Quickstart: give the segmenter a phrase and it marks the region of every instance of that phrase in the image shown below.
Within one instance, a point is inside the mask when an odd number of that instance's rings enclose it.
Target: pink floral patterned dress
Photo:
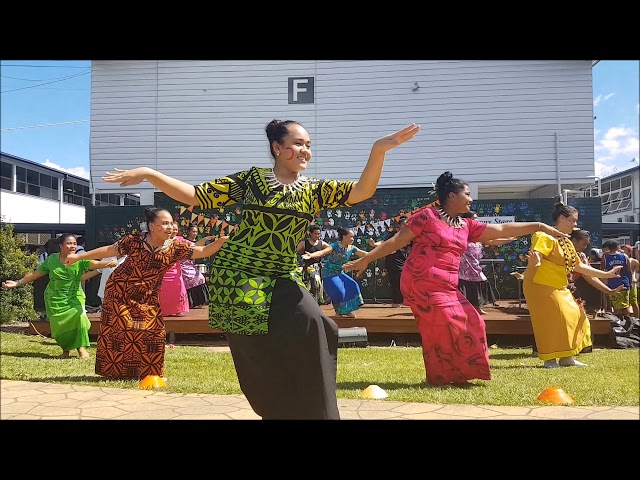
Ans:
[[[462,384],[472,379],[491,380],[484,321],[477,311],[458,289],[458,275],[460,259],[467,248],[468,242],[476,241],[486,228],[486,224],[472,219],[463,219],[463,228],[448,225],[433,207],[425,207],[412,215],[406,224],[416,236],[410,253],[403,268],[401,279],[401,288],[406,304],[410,306],[417,321],[421,337],[427,383],[433,385]]]

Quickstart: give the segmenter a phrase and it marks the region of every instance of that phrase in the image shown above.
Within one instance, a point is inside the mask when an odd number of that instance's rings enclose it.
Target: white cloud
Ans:
[[[614,96],[615,96],[615,93],[610,93],[605,96],[599,95],[594,99],[593,103],[594,107],[600,106],[599,105],[599,104],[608,100]]]
[[[43,164],[44,166],[72,174],[73,175],[87,179],[90,179],[90,172],[83,167],[64,168],[52,162],[47,159]]]
[[[598,139],[600,131],[594,131],[594,147],[595,159],[594,164],[595,174],[602,177],[610,175],[618,171],[622,171],[632,167],[630,163],[633,158],[640,159],[640,142],[638,136],[638,132],[634,129],[623,126],[608,129],[602,138]]]

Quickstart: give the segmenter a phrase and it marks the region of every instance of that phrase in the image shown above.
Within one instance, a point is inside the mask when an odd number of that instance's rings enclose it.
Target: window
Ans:
[[[1,162],[0,166],[0,170],[1,188],[5,190],[12,190],[12,179],[13,175],[12,170],[12,164],[5,162]]]
[[[91,198],[88,186],[65,179],[63,182],[63,202],[76,205],[91,205]]]
[[[632,179],[630,174],[625,176],[602,184],[602,214],[611,214],[633,210],[632,193],[631,189]]]

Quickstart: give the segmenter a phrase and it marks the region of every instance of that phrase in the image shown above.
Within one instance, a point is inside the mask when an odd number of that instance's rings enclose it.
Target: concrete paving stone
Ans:
[[[6,399],[20,399],[24,401],[28,401],[27,398],[34,398],[41,397],[42,393],[32,387],[31,389],[3,389],[2,396]]]
[[[25,413],[30,411],[40,404],[33,402],[15,402],[7,405],[3,405],[2,409],[2,413],[5,414],[5,413],[10,414]]]
[[[487,418],[496,417],[500,415],[499,413],[485,408],[473,405],[447,405],[439,409],[438,413],[443,415],[458,416],[462,416],[470,418]]]
[[[195,406],[193,407],[179,408],[175,408],[175,411],[182,415],[184,414],[188,415],[197,414],[225,414],[237,411],[240,409],[238,407],[230,406]]]
[[[59,401],[65,400],[67,399],[66,394],[62,393],[47,393],[46,395],[41,392],[37,394],[27,397],[21,397],[20,401],[27,401],[25,402],[33,401],[42,404],[53,404]]]
[[[79,407],[83,409],[83,410],[87,410],[95,408],[101,408],[118,407],[120,404],[120,402],[114,401],[105,401],[101,399],[96,400],[92,400],[84,401],[79,404]]]
[[[226,396],[216,395],[214,396],[208,396],[202,399],[208,404],[211,405],[225,405],[236,406],[239,408],[250,408],[248,401],[244,397],[234,396]]]
[[[638,413],[626,412],[620,411],[616,411],[611,409],[606,411],[596,412],[589,414],[586,418],[593,420],[615,420],[613,419],[622,420],[639,420]]]
[[[589,413],[588,411],[576,409],[572,407],[568,406],[556,405],[558,406],[553,406],[537,407],[531,411],[530,416],[537,416],[549,419],[575,419],[586,418]]]
[[[122,416],[130,414],[130,412],[122,409],[117,406],[103,406],[105,407],[86,408],[82,410],[83,414],[83,417],[87,416],[99,419],[115,419]]]
[[[448,415],[444,415],[440,413],[436,412],[427,412],[421,413],[413,414],[411,418],[417,420],[477,420],[477,418],[472,417],[468,417]]]
[[[393,409],[394,412],[396,412],[407,415],[413,415],[413,414],[430,412],[439,410],[444,406],[439,404],[417,403],[407,403]]]
[[[158,409],[154,410],[138,411],[126,414],[117,418],[120,420],[134,419],[138,420],[167,420],[172,419],[179,418],[180,415],[171,409],[167,409],[159,410]]]
[[[261,417],[251,410],[249,409],[243,409],[227,414],[230,419],[241,420],[261,420]]]
[[[28,414],[25,414],[21,415],[15,415],[10,418],[13,420],[40,420],[41,418],[40,416]]]
[[[395,412],[391,412],[387,410],[383,410],[359,409],[357,413],[360,419],[369,420],[377,420],[390,419],[397,418],[402,416],[402,414]]]
[[[185,397],[171,398],[162,399],[157,396],[156,400],[167,406],[186,407],[203,407],[211,405],[206,399],[200,398],[189,398]]]
[[[606,407],[608,408],[612,408],[617,411],[631,413],[640,416],[640,406],[619,406],[615,407]]]
[[[78,408],[56,407],[51,407],[48,403],[35,406],[31,411],[30,409],[30,414],[37,415],[42,417],[65,416],[76,416],[81,414],[82,410]]]
[[[524,417],[528,415],[531,411],[531,407],[507,406],[497,406],[492,405],[488,406],[484,406],[483,408],[494,411],[498,413],[512,417]]]
[[[82,408],[82,404],[85,403],[81,400],[77,400],[68,398],[67,399],[65,395],[65,398],[60,400],[47,403],[47,406],[56,407],[65,407],[74,408],[72,407]]]
[[[403,402],[386,402],[371,400],[367,401],[363,401],[357,410],[362,411],[367,410],[378,411],[389,411],[402,406],[406,404]]]

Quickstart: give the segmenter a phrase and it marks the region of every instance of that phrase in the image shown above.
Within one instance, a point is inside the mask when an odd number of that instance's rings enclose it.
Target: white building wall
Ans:
[[[350,61],[92,61],[91,154],[91,175],[96,193],[124,190],[100,179],[109,169],[149,166],[193,185],[256,165],[269,167],[271,163],[264,127],[273,118],[297,120],[310,132],[314,156],[307,173],[317,177],[358,180],[374,140],[415,121],[423,130],[412,141],[388,153],[379,187],[412,187],[430,185],[445,169],[477,186],[480,198],[518,196],[544,185],[584,184],[594,172],[592,76],[590,60],[568,61],[444,61],[372,60]],[[288,77],[315,77],[315,104],[288,105]],[[126,190],[136,193],[151,186],[146,182]]]
[[[85,224],[85,207],[63,203],[53,200],[49,200],[33,196],[11,192],[4,190],[0,190],[1,215],[7,222],[16,223],[64,223]]]

